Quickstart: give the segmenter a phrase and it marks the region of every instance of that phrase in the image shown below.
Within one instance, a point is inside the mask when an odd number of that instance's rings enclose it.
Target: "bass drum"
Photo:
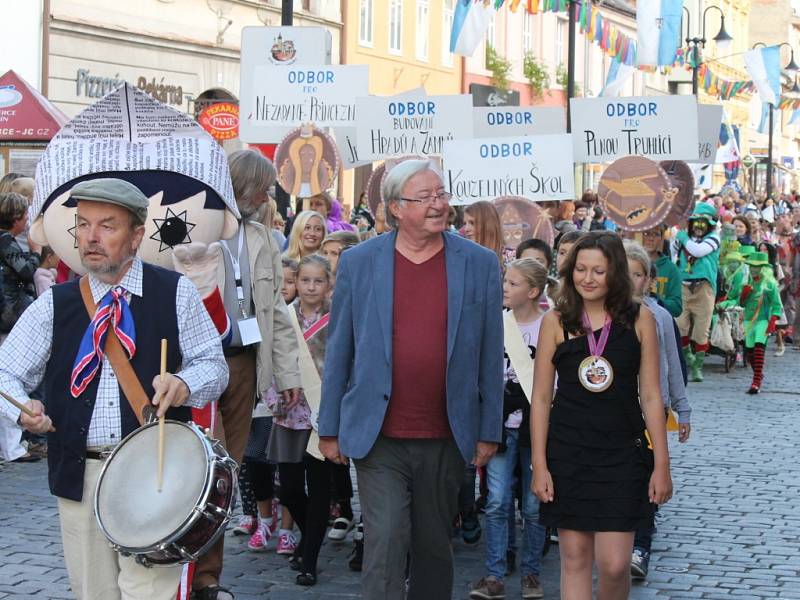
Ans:
[[[170,565],[195,561],[209,549],[224,531],[231,517],[236,490],[238,466],[217,440],[211,440],[194,424],[167,420],[165,424],[163,482],[161,492],[157,488],[158,423],[154,422],[141,427],[126,437],[115,449],[102,468],[95,493],[94,510],[100,528],[114,549],[126,556],[134,556],[137,562],[146,566]]]

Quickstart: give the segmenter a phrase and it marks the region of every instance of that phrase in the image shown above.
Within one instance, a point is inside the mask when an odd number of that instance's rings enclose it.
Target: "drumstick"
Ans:
[[[1,396],[10,403],[28,416],[35,419],[37,415],[29,408],[24,404],[21,403],[9,395],[2,391],[0,391],[0,396]],[[56,432],[55,428],[51,425],[49,432]]]
[[[158,447],[157,486],[159,494],[162,490],[163,480],[164,446],[165,439],[164,435],[165,431],[165,415],[159,416],[158,433]],[[162,383],[166,375],[167,347],[167,339],[161,339],[161,357],[160,376]]]

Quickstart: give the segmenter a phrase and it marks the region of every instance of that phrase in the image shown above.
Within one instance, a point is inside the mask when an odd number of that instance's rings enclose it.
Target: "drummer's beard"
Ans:
[[[90,245],[86,250],[104,255],[107,258],[99,264],[93,264],[85,262],[81,251],[81,263],[88,273],[94,276],[101,281],[108,283],[118,283],[119,275],[135,258],[135,252],[131,251],[130,255],[126,258],[118,261],[111,261],[100,246]]]

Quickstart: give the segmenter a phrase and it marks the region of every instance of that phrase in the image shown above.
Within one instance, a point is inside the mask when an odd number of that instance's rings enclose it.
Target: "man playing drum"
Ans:
[[[72,590],[79,600],[173,600],[178,588],[182,565],[149,569],[111,549],[92,512],[96,485],[108,451],[138,427],[141,420],[122,391],[123,377],[113,369],[106,351],[118,343],[147,397],[170,419],[189,420],[189,407],[201,407],[219,396],[228,383],[228,371],[217,332],[192,282],[178,274],[143,262],[135,256],[144,235],[148,199],[138,188],[123,180],[107,178],[81,182],[71,190],[71,199],[77,202],[76,238],[82,264],[88,273],[84,291],[77,280],[50,289],[25,311],[0,349],[0,389],[26,403],[36,416],[31,417],[2,402],[0,413],[35,433],[50,432],[48,458],[50,491],[57,497],[65,558]],[[160,340],[167,339],[167,376],[160,378]],[[45,386],[46,407],[27,395],[43,381]],[[88,304],[93,303],[94,318],[89,317]],[[156,469],[155,451],[150,459]]]

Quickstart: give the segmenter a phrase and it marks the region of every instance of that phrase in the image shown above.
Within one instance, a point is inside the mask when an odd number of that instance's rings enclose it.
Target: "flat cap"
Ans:
[[[116,178],[98,178],[75,184],[70,193],[71,199],[101,202],[105,202],[117,205],[130,210],[143,224],[146,220],[149,200],[139,188],[124,180]]]

